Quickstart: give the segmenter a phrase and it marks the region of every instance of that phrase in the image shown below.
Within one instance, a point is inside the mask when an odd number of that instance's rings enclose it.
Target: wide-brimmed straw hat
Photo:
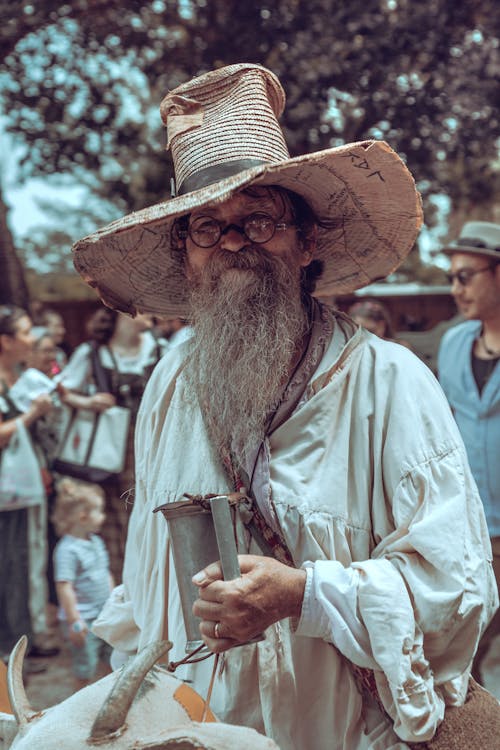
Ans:
[[[177,190],[175,197],[126,216],[76,243],[74,247],[74,265],[85,280],[95,288],[107,305],[127,313],[146,312],[166,317],[187,315],[188,311],[188,287],[184,269],[184,260],[172,229],[176,219],[200,208],[227,200],[237,192],[250,186],[274,185],[291,190],[303,197],[314,211],[319,223],[316,257],[324,263],[315,294],[322,296],[348,293],[392,272],[412,249],[422,220],[421,202],[411,174],[400,158],[384,141],[365,141],[291,158],[278,120],[284,108],[285,94],[278,79],[271,71],[255,64],[235,64],[202,75],[172,90],[161,103],[161,116],[167,128],[168,146],[172,152]]]
[[[449,255],[456,253],[464,253],[474,255],[485,256],[495,258],[500,262],[500,224],[490,222],[475,221],[465,223],[461,231],[458,239],[439,251]]]

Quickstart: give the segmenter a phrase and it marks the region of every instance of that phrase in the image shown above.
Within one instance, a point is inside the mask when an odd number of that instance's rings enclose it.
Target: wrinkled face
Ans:
[[[53,339],[49,336],[42,336],[35,344],[30,357],[30,365],[39,370],[48,376],[52,375],[52,370],[56,355],[56,348]]]
[[[202,404],[214,445],[221,451],[229,447],[241,456],[262,438],[272,406],[278,402],[288,378],[293,358],[302,346],[309,323],[301,288],[301,271],[311,260],[315,238],[313,231],[306,236],[296,228],[289,196],[273,188],[253,189],[237,194],[225,202],[189,216],[190,226],[185,242],[187,261],[186,271],[190,286],[190,315],[195,333],[191,343],[190,368],[186,375],[187,391]],[[277,230],[276,223],[283,225]]]
[[[225,258],[217,272],[236,277],[248,275],[252,269],[241,265],[236,258],[231,262],[230,255],[237,256],[249,248],[256,248],[276,256],[285,257],[296,266],[298,276],[301,267],[309,265],[312,254],[303,251],[297,230],[293,223],[293,215],[291,205],[285,196],[271,188],[262,191],[255,189],[251,193],[240,192],[223,203],[191,213],[189,220],[189,226],[191,230],[205,220],[216,219],[221,225],[222,233],[216,244],[211,247],[200,247],[188,236],[186,240],[187,268],[187,277],[194,280],[210,261]],[[268,241],[254,245],[240,230],[246,217],[263,214],[269,216],[279,224],[287,224],[286,228],[279,228]],[[238,283],[245,283],[243,278]]]
[[[451,260],[451,274],[462,272],[479,272],[469,275],[467,283],[463,284],[455,277],[453,281],[451,290],[460,311],[466,319],[473,319],[486,320],[497,317],[500,313],[500,263],[493,270],[491,267],[493,259],[486,256],[473,255],[468,253],[454,253]]]

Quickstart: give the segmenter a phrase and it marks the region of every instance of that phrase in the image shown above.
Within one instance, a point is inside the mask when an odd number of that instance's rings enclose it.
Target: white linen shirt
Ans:
[[[429,739],[443,716],[445,703],[463,703],[471,660],[478,640],[498,603],[484,514],[458,432],[437,380],[407,348],[382,341],[359,328],[345,345],[334,335],[296,411],[269,437],[271,504],[296,566],[305,566],[308,576],[300,621],[282,621],[267,629],[264,641],[227,651],[222,674],[216,682],[212,699],[213,710],[225,721],[251,726],[271,736],[283,750],[402,750],[408,742]],[[185,391],[182,366],[190,345],[188,341],[166,355],[151,377],[141,407],[136,435],[136,495],[128,535],[123,585],[115,590],[93,630],[119,650],[131,652],[162,636],[174,642],[169,659],[182,659],[186,640],[166,523],[153,509],[162,503],[179,500],[184,493],[225,493],[232,490],[209,441],[198,405]],[[361,700],[348,661],[374,669],[380,695],[395,727],[374,703]],[[205,661],[178,671],[201,695],[206,694],[212,663]]]

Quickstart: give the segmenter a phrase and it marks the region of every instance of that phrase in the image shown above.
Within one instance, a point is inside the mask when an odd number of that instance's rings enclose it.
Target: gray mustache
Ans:
[[[241,269],[259,269],[266,271],[270,270],[274,265],[265,250],[250,245],[245,247],[242,251],[234,252],[223,250],[218,250],[212,257],[210,261],[210,266],[212,271],[234,268]]]

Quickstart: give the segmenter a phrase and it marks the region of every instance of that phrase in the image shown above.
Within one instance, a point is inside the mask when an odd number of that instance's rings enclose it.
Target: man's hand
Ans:
[[[222,570],[219,562],[213,563],[193,577],[193,581],[199,588],[199,597],[192,606],[194,615],[201,618],[200,629],[203,640],[211,651],[216,652],[224,651],[240,643],[246,642],[262,632],[273,623],[290,616],[300,617],[306,577],[306,571],[289,567],[272,558],[252,555],[238,555],[241,577],[232,581],[222,581]]]

